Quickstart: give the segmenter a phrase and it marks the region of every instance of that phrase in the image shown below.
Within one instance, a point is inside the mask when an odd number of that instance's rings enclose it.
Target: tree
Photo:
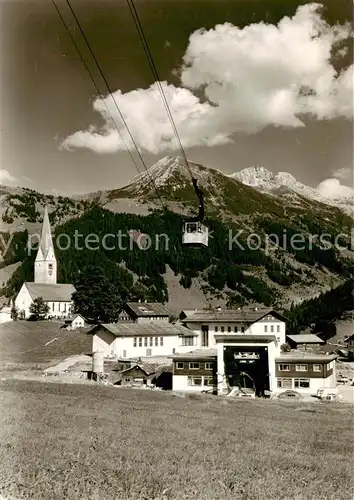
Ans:
[[[37,320],[44,320],[46,316],[47,316],[49,312],[49,308],[48,304],[44,301],[43,297],[39,297],[35,299],[34,300],[32,304],[31,304],[29,309],[32,316],[32,319]]]
[[[290,352],[291,350],[291,348],[289,344],[287,343],[285,343],[281,345],[281,352],[283,353]]]
[[[11,310],[11,317],[13,321],[17,321],[17,320],[19,316],[19,311],[17,307],[13,303]]]
[[[89,266],[80,276],[75,284],[76,290],[72,297],[75,312],[80,313],[90,321],[97,323],[101,322],[106,323],[117,321],[119,311],[123,301],[118,288],[108,280],[102,268],[98,266]]]

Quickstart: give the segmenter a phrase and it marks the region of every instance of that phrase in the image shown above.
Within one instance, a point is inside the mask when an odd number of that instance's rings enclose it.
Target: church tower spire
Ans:
[[[34,283],[51,284],[57,284],[57,263],[54,251],[48,212],[47,205],[45,208],[42,227],[41,237],[35,262],[34,275]]]

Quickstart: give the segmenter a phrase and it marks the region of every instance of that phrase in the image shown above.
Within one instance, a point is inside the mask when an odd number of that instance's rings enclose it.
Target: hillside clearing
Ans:
[[[352,409],[345,405],[312,405],[267,401],[239,401],[211,398],[189,397],[179,398],[170,393],[111,388],[15,381],[5,381],[1,388],[1,439],[0,458],[2,465],[0,476],[0,493],[18,498],[88,500],[101,499],[138,500],[209,500],[213,499],[272,500],[346,500],[352,497],[354,485],[351,458],[353,454],[352,425]]]
[[[63,322],[45,321],[36,322],[24,321],[17,321],[4,323],[0,325],[0,360],[1,364],[0,369],[3,372],[10,370],[42,369],[62,361],[71,355],[77,355],[91,353],[91,338],[87,333],[88,329],[68,331],[61,328]]]

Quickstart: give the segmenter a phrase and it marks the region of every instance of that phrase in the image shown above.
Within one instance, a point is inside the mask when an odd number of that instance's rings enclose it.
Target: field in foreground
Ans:
[[[124,500],[229,500],[350,500],[354,493],[352,468],[353,446],[353,420],[352,407],[339,404],[313,404],[266,401],[238,401],[221,398],[177,397],[171,393],[155,392],[98,386],[86,386],[17,381],[3,381],[1,385],[1,402],[0,493],[11,498],[32,498],[38,500]]]

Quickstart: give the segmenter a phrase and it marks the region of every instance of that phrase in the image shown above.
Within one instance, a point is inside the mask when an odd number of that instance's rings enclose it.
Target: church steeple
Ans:
[[[41,237],[37,254],[35,261],[34,278],[34,283],[43,283],[56,284],[57,280],[57,263],[54,251],[48,212],[47,206],[45,207],[41,235]]]

